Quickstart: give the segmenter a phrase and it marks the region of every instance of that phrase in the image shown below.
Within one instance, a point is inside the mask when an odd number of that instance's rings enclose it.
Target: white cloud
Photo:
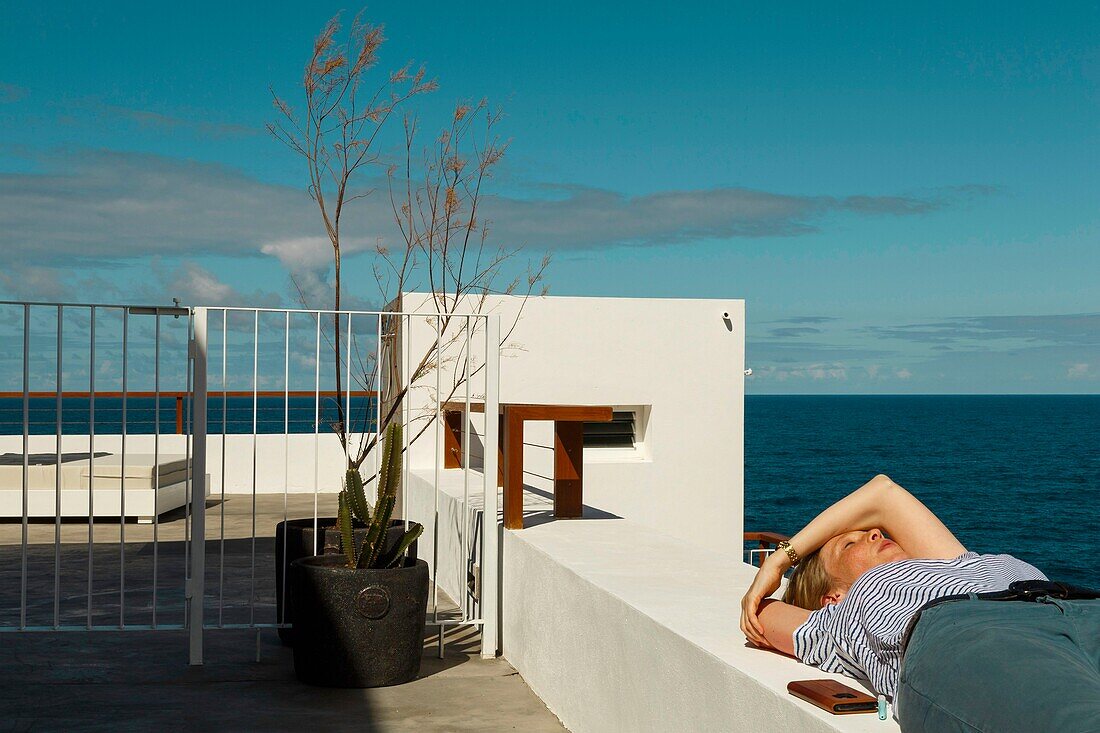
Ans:
[[[780,367],[769,365],[754,370],[753,376],[766,381],[773,380],[778,382],[797,381],[810,381],[814,382],[833,381],[846,381],[848,377],[848,368],[842,364],[812,364],[807,366],[789,367]]]
[[[263,243],[289,237],[315,235],[321,226],[313,204],[304,191],[265,184],[220,166],[175,160],[152,155],[100,151],[75,153],[52,163],[63,172],[0,175],[0,245],[9,253],[37,265],[71,264],[75,261],[139,259],[157,255],[196,255],[201,254],[256,255]]]
[[[1078,379],[1089,377],[1090,367],[1089,363],[1074,363],[1069,366],[1066,373],[1067,378],[1072,379]]]
[[[264,307],[277,307],[282,304],[281,299],[277,294],[258,290],[246,293],[223,281],[213,272],[193,262],[185,262],[179,265],[171,266],[161,263],[154,263],[153,268],[157,283],[152,290],[156,293],[162,293],[158,299],[153,293],[148,293],[143,300],[150,302],[157,302],[166,296],[179,298],[182,303],[237,306]]]
[[[899,339],[917,343],[964,345],[973,345],[989,348],[989,341],[1010,341],[1029,344],[1039,342],[1090,345],[1100,344],[1100,313],[1078,313],[1072,314],[974,316],[956,317],[942,321],[885,326],[867,326],[865,331],[879,338]]]
[[[281,262],[290,270],[305,269],[326,269],[333,262],[333,251],[331,243],[328,237],[302,237],[286,238],[260,244],[260,251],[264,254],[276,257]]]
[[[577,249],[615,245],[661,245],[708,239],[796,236],[817,230],[816,221],[830,211],[844,211],[861,215],[911,215],[928,213],[947,206],[961,193],[928,197],[878,196],[829,197],[823,196],[795,196],[735,187],[663,192],[630,197],[610,191],[577,186],[543,187],[564,195],[551,199],[487,198],[485,210],[506,242],[558,249]]]
[[[283,303],[281,297],[274,292],[258,290],[244,293],[222,280],[219,275],[193,262],[179,262],[154,259],[146,276],[137,282],[125,282],[125,274],[120,273],[119,280],[109,280],[99,276],[85,277],[77,270],[68,270],[16,263],[0,270],[0,291],[6,299],[36,302],[86,302],[140,304],[168,304],[176,297],[184,304],[277,307]]]
[[[9,299],[18,300],[60,302],[71,299],[71,286],[65,282],[61,272],[58,269],[23,265],[15,263],[0,269],[0,289]]]
[[[46,172],[0,174],[0,244],[8,254],[39,266],[72,265],[74,261],[139,259],[153,255],[274,255],[292,269],[319,269],[331,254],[315,203],[302,188],[268,184],[222,166],[151,155],[100,150],[71,152],[43,161]],[[483,217],[492,223],[494,241],[509,247],[527,245],[537,248],[594,248],[618,245],[647,245],[689,242],[698,239],[796,235],[815,230],[817,219],[831,211],[847,211],[857,215],[908,215],[925,213],[948,205],[954,194],[923,197],[876,196],[832,197],[787,195],[741,188],[671,191],[631,197],[605,190],[571,186],[543,187],[541,198],[484,197]],[[400,242],[384,180],[363,181],[362,185],[375,185],[376,193],[354,202],[346,213],[345,230],[355,237],[345,243],[349,254],[370,249],[377,242]]]
[[[907,368],[902,368],[895,371],[895,376],[900,379],[905,380],[909,380],[912,376],[912,372]]]
[[[814,366],[807,369],[809,376],[816,381],[827,380],[847,380],[847,368]]]

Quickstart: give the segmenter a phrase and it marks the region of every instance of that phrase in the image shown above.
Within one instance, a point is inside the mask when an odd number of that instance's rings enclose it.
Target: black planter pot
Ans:
[[[321,541],[314,547],[314,518],[294,519],[278,523],[276,527],[275,548],[276,611],[278,623],[293,624],[293,607],[289,600],[293,587],[287,586],[284,606],[284,569],[289,567],[296,560],[320,554],[336,554],[341,552],[341,540],[336,517],[323,517],[316,519]],[[383,552],[393,547],[404,535],[404,523],[400,520],[392,520]],[[279,639],[285,644],[292,644],[291,628],[278,628]],[[357,545],[364,540],[367,532],[367,528],[358,528],[352,531]],[[417,542],[413,542],[406,555],[414,561],[417,557]]]
[[[428,566],[425,561],[407,560],[405,566],[391,569],[348,569],[337,555],[320,555],[295,561],[290,567],[291,603],[294,618],[293,635],[295,671],[299,680],[310,684],[334,687],[375,687],[399,684],[415,679],[420,670],[429,584]]]

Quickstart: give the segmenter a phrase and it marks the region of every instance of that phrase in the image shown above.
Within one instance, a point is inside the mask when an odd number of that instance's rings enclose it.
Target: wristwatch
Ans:
[[[782,540],[776,544],[777,550],[783,550],[790,559],[792,566],[798,565],[801,559],[788,540]]]

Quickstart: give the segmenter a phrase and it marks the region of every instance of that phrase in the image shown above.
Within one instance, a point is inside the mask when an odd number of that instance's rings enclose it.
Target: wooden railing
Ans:
[[[758,542],[759,549],[772,549],[781,541],[786,541],[791,538],[780,533],[770,532],[744,532],[744,542]]]
[[[185,399],[189,393],[182,391],[129,391],[125,393],[118,391],[95,391],[95,398],[120,399],[124,396],[131,398],[175,398],[175,420],[176,434],[184,434]],[[225,397],[323,397],[346,397],[350,393],[325,390],[318,392],[314,390],[266,390],[260,391],[244,390],[208,391],[208,401],[212,403]],[[26,396],[35,399],[57,399],[57,391],[30,391]],[[60,398],[90,399],[93,393],[86,391],[63,391]],[[351,390],[350,397],[376,397],[378,392],[371,390]],[[8,392],[0,392],[0,399],[22,399],[25,395],[22,391]]]
[[[777,545],[780,541],[789,540],[790,538],[784,534],[767,531],[751,531],[749,532],[744,532],[744,542],[758,542],[758,547],[754,550],[748,551],[750,566],[752,563],[752,557],[754,553],[759,553],[767,551],[774,551]]]

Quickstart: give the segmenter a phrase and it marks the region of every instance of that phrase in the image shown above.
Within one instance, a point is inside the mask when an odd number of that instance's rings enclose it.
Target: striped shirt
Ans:
[[[954,594],[988,592],[1006,590],[1011,582],[1018,580],[1046,579],[1045,575],[1029,564],[1008,555],[984,555],[968,552],[950,560],[911,559],[895,561],[874,567],[861,575],[840,602],[812,612],[807,620],[794,631],[794,655],[804,662],[826,671],[839,673],[869,681],[876,692],[893,700],[899,676],[902,637],[908,623],[920,607],[932,599]]]

